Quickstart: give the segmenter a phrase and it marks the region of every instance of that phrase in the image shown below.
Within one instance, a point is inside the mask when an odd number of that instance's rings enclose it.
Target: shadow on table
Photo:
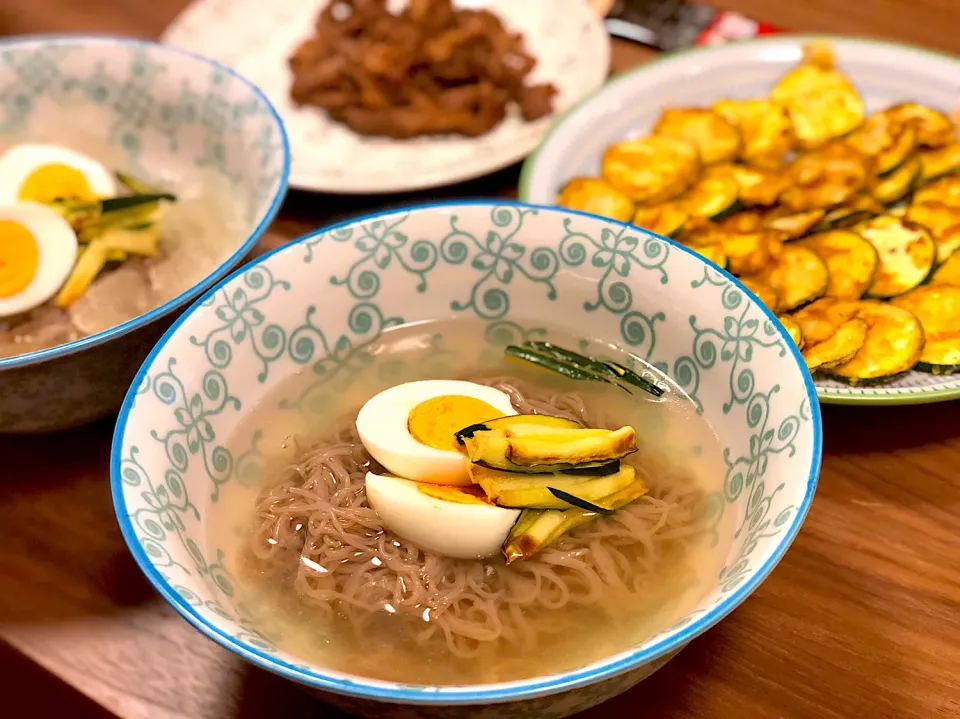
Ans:
[[[853,406],[821,405],[824,431],[824,452],[829,453],[853,454],[876,452],[894,452],[898,450],[942,443],[949,440],[960,438],[960,431],[956,424],[956,416],[960,406],[960,401],[933,404],[904,406]]]
[[[114,612],[119,607],[138,606],[156,599],[156,595],[137,567],[120,534],[112,504],[109,483],[109,445],[114,420],[109,418],[84,428],[56,434],[24,436],[0,436],[0,526],[4,527],[0,552],[0,621],[43,621]]]

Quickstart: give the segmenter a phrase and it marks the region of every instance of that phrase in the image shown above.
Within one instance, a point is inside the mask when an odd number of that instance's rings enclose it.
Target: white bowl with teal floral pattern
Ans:
[[[766,578],[794,539],[812,501],[821,459],[821,422],[814,387],[797,350],[770,313],[733,278],[678,245],[631,226],[567,210],[503,202],[425,205],[358,219],[314,233],[254,261],[213,288],[175,323],[147,358],[123,404],[112,447],[111,484],[119,524],[137,563],[164,598],[202,633],[255,664],[304,685],[351,712],[377,717],[563,717],[628,689],[733,610]],[[717,501],[738,527],[724,566],[707,597],[680,622],[641,645],[568,673],[509,683],[469,686],[423,686],[378,681],[311,666],[275,646],[238,598],[229,556],[210,539],[207,523],[227,484],[246,481],[259,458],[257,445],[242,450],[226,442],[257,403],[294,372],[313,372],[317,388],[362,360],[364,348],[389,327],[454,315],[485,320],[490,343],[503,344],[537,333],[536,319],[623,347],[665,371],[702,409],[724,448],[725,476]]]
[[[16,37],[0,40],[0,146],[26,141],[55,143],[89,152],[112,168],[167,187],[197,185],[215,177],[226,190],[224,194],[236,217],[222,261],[211,266],[207,274],[153,310],[111,328],[49,349],[0,359],[0,432],[33,432],[63,429],[89,422],[115,411],[147,352],[181,310],[241,262],[277,213],[286,191],[290,160],[286,137],[277,113],[259,89],[229,68],[188,52],[144,41],[110,37],[65,35]]]

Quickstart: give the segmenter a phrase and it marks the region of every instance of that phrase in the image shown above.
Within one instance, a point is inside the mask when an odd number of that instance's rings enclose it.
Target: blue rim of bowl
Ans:
[[[576,216],[613,223],[636,231],[634,226],[582,212],[515,201],[493,201],[489,199],[471,199],[413,205],[355,217],[314,231],[263,255],[223,279],[200,298],[175,321],[148,355],[126,395],[120,410],[111,445],[110,472],[111,495],[121,532],[137,564],[155,588],[179,614],[204,635],[255,665],[288,679],[316,689],[370,700],[408,704],[455,705],[500,703],[534,698],[571,690],[617,676],[679,649],[727,616],[754,591],[778,564],[794,540],[807,515],[816,489],[822,458],[822,421],[814,384],[800,353],[776,318],[749,289],[718,266],[668,238],[640,230],[668,244],[672,250],[685,253],[724,276],[757,305],[780,334],[802,375],[813,428],[812,458],[803,499],[770,557],[740,586],[710,610],[671,636],[643,650],[636,648],[572,671],[521,681],[469,686],[432,686],[390,683],[329,670],[309,671],[254,648],[212,625],[178,594],[153,564],[141,546],[126,509],[121,464],[125,430],[134,401],[148,371],[170,340],[208,298],[255,266],[267,262],[274,254],[292,250],[312,238],[339,228],[398,214],[472,207],[511,207]]]
[[[795,44],[816,40],[837,41],[881,48],[890,47],[906,50],[954,62],[960,65],[960,56],[908,43],[875,39],[843,34],[815,33],[785,33],[767,37],[755,38],[718,46],[699,46],[663,54],[638,66],[612,76],[604,84],[572,106],[553,121],[534,152],[523,162],[518,182],[518,197],[520,201],[529,202],[530,186],[540,155],[548,143],[567,120],[610,88],[644,73],[652,68],[688,59],[693,56],[721,53],[742,46],[763,46]],[[855,405],[869,404],[891,406],[935,403],[960,399],[960,385],[934,389],[916,388],[893,394],[865,393],[861,394],[817,387],[819,401],[824,404]]]
[[[224,73],[248,88],[266,107],[279,131],[284,157],[277,190],[266,212],[241,246],[202,280],[172,299],[146,313],[103,331],[46,349],[0,359],[0,371],[39,364],[88,349],[127,334],[151,323],[187,304],[222,278],[228,269],[239,263],[253,248],[276,216],[287,194],[291,162],[290,146],[285,128],[279,113],[260,88],[231,68],[204,56],[166,44],[107,34],[63,34],[20,35],[0,40],[0,51],[20,45],[39,44],[65,44],[84,43],[89,44],[138,46],[158,49],[164,52],[195,60]]]

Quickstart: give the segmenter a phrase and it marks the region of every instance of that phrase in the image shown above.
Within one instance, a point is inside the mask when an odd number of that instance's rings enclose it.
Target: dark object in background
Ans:
[[[290,96],[298,105],[317,106],[359,133],[403,139],[426,134],[454,133],[469,136],[484,135],[504,119],[508,105],[514,102],[527,122],[551,113],[556,88],[550,84],[530,85],[525,80],[537,62],[526,50],[523,35],[507,31],[497,16],[486,10],[453,9],[451,0],[412,0],[400,14],[390,14],[385,0],[337,0],[324,7],[316,22],[314,36],[300,44],[289,61],[294,77]]]
[[[774,26],[760,23],[738,13],[720,10],[706,5],[678,0],[614,0],[605,20],[608,32],[612,35],[653,47],[664,52],[683,49],[696,45],[713,45],[735,40],[740,40],[778,32]]]

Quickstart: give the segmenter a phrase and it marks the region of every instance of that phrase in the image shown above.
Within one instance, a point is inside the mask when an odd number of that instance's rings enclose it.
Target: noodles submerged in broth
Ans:
[[[388,680],[438,684],[508,681],[574,668],[634,646],[677,621],[702,598],[719,570],[729,545],[731,522],[709,523],[708,493],[701,471],[674,457],[663,435],[645,443],[631,461],[646,479],[651,492],[612,515],[594,520],[529,558],[506,565],[500,557],[460,561],[419,549],[389,532],[366,502],[363,483],[367,471],[384,471],[366,453],[354,428],[355,413],[343,413],[327,432],[308,438],[294,435],[291,460],[265,468],[256,496],[225,503],[242,516],[237,531],[216,538],[233,544],[234,567],[246,604],[267,618],[259,630],[293,654],[342,671]],[[536,385],[521,376],[466,377],[508,392],[518,412],[551,414],[577,420],[590,427],[615,427],[624,416],[605,416],[622,399],[581,383],[534,374]],[[697,443],[696,464],[702,469],[720,456],[715,437],[700,416],[667,403],[629,402],[648,406],[628,417],[643,437],[643,417],[650,411],[684,419],[690,447]],[[712,438],[714,445],[703,448],[703,438]]]

